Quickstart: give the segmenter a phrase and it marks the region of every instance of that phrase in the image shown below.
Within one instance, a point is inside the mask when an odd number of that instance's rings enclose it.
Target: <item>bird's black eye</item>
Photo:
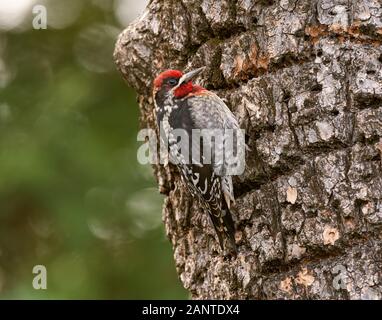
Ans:
[[[170,85],[176,85],[178,82],[178,80],[174,78],[170,78],[168,81]]]

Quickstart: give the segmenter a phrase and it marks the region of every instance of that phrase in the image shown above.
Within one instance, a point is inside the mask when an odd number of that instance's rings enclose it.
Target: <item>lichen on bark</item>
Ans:
[[[127,83],[137,91],[141,114],[141,127],[156,128],[151,93],[153,79],[159,72],[169,68],[186,70],[206,65],[206,71],[198,82],[219,95],[236,115],[249,137],[246,172],[234,180],[237,203],[234,210],[239,251],[236,259],[225,259],[221,254],[208,218],[188,195],[173,167],[156,166],[155,171],[161,192],[166,195],[163,211],[163,218],[168,236],[173,245],[175,262],[180,279],[195,299],[215,298],[230,299],[382,299],[382,168],[382,3],[374,0],[286,0],[274,1],[152,0],[142,16],[123,31],[116,44],[115,61]]]

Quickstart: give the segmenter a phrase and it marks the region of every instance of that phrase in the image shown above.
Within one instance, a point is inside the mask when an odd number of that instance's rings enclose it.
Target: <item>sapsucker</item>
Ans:
[[[157,121],[162,141],[166,142],[168,147],[170,162],[175,163],[179,170],[182,178],[191,194],[199,198],[201,204],[210,217],[216,232],[220,246],[223,251],[226,238],[231,248],[236,253],[235,234],[235,227],[230,210],[231,206],[235,201],[232,180],[232,168],[236,168],[236,174],[243,171],[244,141],[244,136],[235,117],[223,101],[215,94],[198,85],[192,84],[192,79],[203,71],[204,67],[184,74],[177,70],[167,70],[158,75],[154,81],[153,92]],[[231,159],[227,155],[227,151],[230,151]],[[185,135],[179,135],[180,129]]]

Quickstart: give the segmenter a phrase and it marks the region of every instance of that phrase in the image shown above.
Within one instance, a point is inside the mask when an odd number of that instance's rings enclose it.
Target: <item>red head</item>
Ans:
[[[185,74],[178,70],[167,70],[158,75],[155,79],[153,84],[154,96],[158,93],[161,95],[167,95],[172,92],[175,98],[180,98],[184,97],[190,93],[202,89],[201,87],[193,85],[191,79],[204,70],[204,67],[197,69],[192,71]]]

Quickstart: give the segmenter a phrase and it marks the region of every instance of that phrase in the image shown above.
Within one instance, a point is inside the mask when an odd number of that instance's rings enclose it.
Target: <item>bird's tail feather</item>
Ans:
[[[211,212],[210,216],[216,232],[219,242],[221,249],[224,250],[224,239],[228,239],[229,243],[232,248],[232,251],[236,253],[237,249],[235,241],[235,228],[233,219],[230,211],[223,200],[224,205],[220,212]]]

